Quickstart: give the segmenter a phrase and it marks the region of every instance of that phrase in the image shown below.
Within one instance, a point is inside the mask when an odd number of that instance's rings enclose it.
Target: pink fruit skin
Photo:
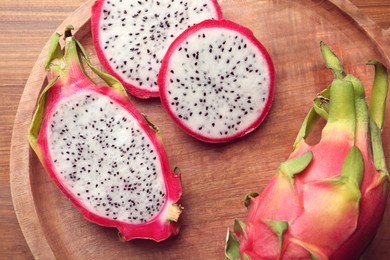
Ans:
[[[50,177],[58,187],[82,214],[86,219],[103,226],[112,227],[116,227],[120,232],[123,239],[128,240],[136,238],[145,238],[157,241],[162,241],[179,232],[179,227],[178,223],[170,221],[164,218],[164,214],[172,204],[178,202],[182,192],[180,175],[174,174],[170,172],[170,168],[166,153],[155,131],[151,129],[143,117],[129,101],[128,99],[110,87],[102,86],[98,87],[91,82],[84,74],[77,61],[71,67],[68,77],[63,80],[60,77],[47,93],[45,117],[42,122],[40,133],[38,139],[38,146],[41,152],[41,160]],[[95,214],[87,210],[81,201],[68,190],[59,179],[55,171],[53,161],[50,156],[46,133],[48,126],[48,121],[57,103],[64,98],[74,95],[79,92],[94,93],[104,95],[128,111],[139,123],[154,145],[161,163],[166,189],[166,198],[165,203],[159,214],[147,222],[142,224],[132,224],[103,217]],[[54,76],[51,72],[48,76],[49,82]]]
[[[242,237],[240,244],[240,253],[246,253],[254,259],[310,259],[310,254],[300,246],[292,242],[297,235],[292,227],[298,223],[291,222],[291,229],[287,230],[284,236],[282,255],[280,255],[277,244],[277,236],[268,228],[268,236],[264,235],[258,236],[265,225],[258,220],[265,219],[287,219],[294,220],[302,213],[303,209],[300,205],[304,195],[298,198],[292,189],[283,189],[280,184],[276,180],[280,175],[276,175],[266,187],[261,196],[257,197],[252,201],[247,223],[248,237]],[[358,259],[375,235],[382,219],[387,202],[388,192],[388,186],[381,183],[376,183],[372,182],[371,186],[361,191],[362,195],[359,208],[359,216],[353,214],[349,216],[344,212],[339,222],[339,228],[335,229],[331,236],[327,236],[319,232],[309,232],[306,241],[311,241],[317,243],[321,240],[322,248],[334,244],[340,246],[329,249],[326,255],[315,255],[320,259]],[[304,176],[305,172],[312,174],[317,172],[323,175],[323,170],[324,165],[318,165],[314,159],[320,155],[318,162],[325,161],[333,168],[331,172],[336,173],[341,171],[341,164],[337,158],[345,158],[347,146],[342,149],[335,149],[333,154],[327,158],[328,153],[324,153],[319,143],[312,151],[313,153],[313,161],[305,171],[301,173],[303,178],[297,175],[295,179],[295,188],[298,190],[302,186],[297,183],[305,183]],[[366,163],[364,176],[370,176],[366,178],[372,179],[372,176],[378,177],[377,171],[372,163],[368,158],[368,153],[363,153],[364,162]],[[320,225],[324,222],[337,221],[318,218],[313,226]],[[307,220],[303,221],[302,226],[307,226],[310,221],[310,215]],[[352,225],[347,225],[344,219],[349,219],[353,221]],[[285,206],[281,207],[274,207],[279,204]],[[273,238],[276,242],[270,242]],[[314,194],[319,191],[313,191]],[[320,203],[318,199],[316,203]]]
[[[309,151],[313,154],[309,165],[290,179],[280,171],[273,177],[260,196],[253,198],[250,205],[245,231],[235,230],[235,235],[239,241],[239,251],[241,255],[245,254],[252,259],[324,259],[359,259],[368,245],[374,237],[383,217],[388,198],[388,176],[386,170],[381,174],[375,166],[369,131],[368,118],[363,118],[365,107],[356,108],[356,113],[360,113],[359,123],[353,123],[356,129],[333,120],[328,128],[323,130],[320,142],[312,146],[308,145],[303,138],[299,140],[289,159],[296,158]],[[360,150],[361,165],[359,179],[353,184],[354,190],[347,187],[340,175],[343,168],[344,160],[352,149]],[[281,236],[266,222],[270,220],[284,221],[287,225]],[[343,113],[353,118],[350,110]],[[338,106],[334,111],[340,111]]]
[[[219,143],[228,142],[243,136],[251,132],[261,124],[270,110],[274,99],[274,91],[275,69],[271,57],[263,45],[256,38],[251,30],[229,20],[206,20],[196,25],[191,27],[178,36],[170,46],[164,58],[163,57],[161,68],[159,73],[158,82],[162,104],[167,112],[176,124],[192,136],[202,141],[212,143]],[[169,58],[178,46],[190,35],[204,28],[226,28],[240,33],[246,36],[260,51],[263,55],[268,65],[270,80],[269,94],[263,111],[253,123],[245,129],[233,135],[221,138],[211,138],[200,135],[185,125],[175,114],[170,108],[169,102],[167,97],[166,82],[166,77],[169,64]]]
[[[358,259],[368,245],[374,237],[383,217],[387,202],[388,192],[389,194],[388,186],[382,182],[376,183],[375,181],[379,177],[374,165],[372,163],[372,156],[370,152],[363,153],[363,157],[366,167],[361,191],[362,193],[362,197],[360,203],[361,210],[356,230],[350,238],[336,250],[332,256],[332,259]],[[364,185],[366,179],[370,179],[370,186]]]
[[[119,79],[121,78],[111,66],[108,61],[99,43],[99,29],[100,25],[99,23],[103,5],[106,0],[96,0],[92,7],[91,24],[91,31],[97,56],[100,62],[107,71],[110,74]],[[142,99],[146,99],[152,97],[159,97],[159,91],[152,91],[138,88],[138,87],[128,83],[122,81],[122,83],[126,89],[130,94],[134,96]],[[214,7],[217,15],[217,19],[221,19],[223,17],[221,8],[216,0],[210,0]],[[125,53],[122,55],[126,55]]]
[[[321,195],[318,191],[318,186],[305,184],[319,179],[330,178],[340,173],[343,161],[338,158],[344,158],[352,144],[350,141],[342,144],[326,142],[327,143],[320,143],[310,149],[313,153],[313,159],[308,167],[294,178],[294,191],[288,181],[279,181],[280,175],[275,175],[260,196],[255,198],[251,203],[249,214],[247,220],[253,227],[252,231],[247,224],[248,234],[252,234],[247,238],[244,237],[240,242],[240,252],[252,255],[252,259],[288,259],[287,255],[298,257],[295,259],[306,259],[310,254],[295,243],[290,244],[288,241],[297,237],[306,241],[311,241],[325,245],[337,244],[335,240],[342,240],[349,235],[350,230],[354,228],[356,223],[352,222],[352,227],[341,221],[331,237],[315,229],[311,232],[306,231],[304,226],[312,226],[307,224],[309,220],[312,221],[313,213],[307,213],[302,216],[304,210],[303,206],[305,198],[309,199],[316,204],[321,204],[321,198],[316,199],[312,196],[316,197]],[[261,235],[258,226],[264,226],[261,219],[270,219],[289,220],[289,227],[284,236],[282,254],[280,254],[278,247],[270,246],[268,241],[270,236],[277,241],[277,237],[268,227],[269,237]],[[299,150],[288,159],[294,158],[306,151]],[[328,220],[320,218],[322,216],[316,216],[316,223],[321,223]],[[357,219],[357,215],[355,216],[352,212],[351,219]],[[308,207],[314,207],[317,205],[312,205],[308,202]],[[256,251],[259,255],[253,255]],[[348,218],[345,213],[343,217]],[[316,226],[318,224],[313,224],[312,227]],[[260,245],[267,245],[266,248]],[[346,140],[351,139],[346,136]],[[275,207],[275,205],[284,205],[280,206]],[[318,225],[321,230],[321,224]]]

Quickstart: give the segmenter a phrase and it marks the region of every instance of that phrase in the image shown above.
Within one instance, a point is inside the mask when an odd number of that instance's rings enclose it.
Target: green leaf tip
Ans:
[[[66,31],[70,31],[74,30],[74,26],[72,25],[67,25],[65,29],[65,33]]]
[[[273,231],[275,233],[279,236],[282,236],[284,232],[288,229],[288,223],[287,221],[279,220],[264,220],[264,221]]]
[[[151,121],[146,114],[142,114],[142,115],[147,123],[148,123],[149,127],[154,130],[157,134],[160,134],[160,130],[158,126],[157,126],[152,122]]]
[[[330,48],[322,40],[320,43],[320,47],[322,55],[325,61],[326,66],[334,72],[335,78],[341,79],[345,77],[346,75],[342,64],[338,58]]]
[[[237,234],[239,234],[243,236],[246,236],[246,224],[242,221],[236,219],[234,222],[234,232]]]
[[[263,222],[267,224],[277,236],[279,241],[279,250],[283,249],[282,248],[283,242],[283,237],[285,232],[288,228],[288,226],[289,226],[287,221],[279,220],[263,220]]]
[[[244,196],[243,203],[246,208],[249,209],[249,208],[251,204],[253,199],[259,196],[259,194],[254,192],[250,192],[252,193],[249,193]]]
[[[54,33],[51,38],[50,41],[48,53],[44,66],[45,69],[48,70],[50,69],[50,65],[53,60],[63,58],[63,56],[60,44],[59,43],[60,38],[60,34],[56,33]]]
[[[356,189],[356,190],[360,197],[360,187],[362,180],[364,172],[364,166],[363,157],[361,152],[359,148],[355,146],[352,146],[348,152],[344,160],[340,176],[345,182],[345,183],[350,185],[352,189]]]
[[[226,238],[225,247],[225,255],[227,259],[233,260],[240,259],[241,255],[239,249],[240,243],[238,239],[230,229],[228,229]]]
[[[311,151],[308,151],[294,158],[292,158],[286,161],[281,163],[278,168],[278,172],[284,174],[290,178],[293,179],[294,175],[299,173],[305,170],[312,160],[313,159],[313,155]]]
[[[173,174],[178,175],[182,174],[181,173],[181,169],[180,168],[176,166],[173,171]]]
[[[64,39],[71,37],[73,37],[72,32],[73,29],[74,31],[74,27],[71,25],[67,25],[69,26],[66,26],[64,33]]]

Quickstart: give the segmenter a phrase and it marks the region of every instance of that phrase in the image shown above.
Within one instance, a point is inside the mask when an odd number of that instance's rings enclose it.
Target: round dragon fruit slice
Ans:
[[[163,60],[158,80],[162,103],[169,114],[178,125],[188,133],[198,139],[207,142],[226,142],[245,135],[259,126],[269,111],[273,100],[274,92],[274,68],[270,56],[266,50],[249,29],[227,20],[206,20],[186,30],[173,42]]]
[[[180,175],[171,172],[167,156],[160,140],[157,128],[142,116],[130,102],[119,82],[92,67],[94,71],[113,87],[95,85],[86,76],[80,62],[78,50],[83,50],[81,45],[72,37],[68,28],[66,34],[64,56],[58,43],[59,35],[55,33],[49,55],[47,68],[49,72],[48,78],[50,82],[41,95],[31,126],[29,136],[30,143],[48,173],[55,183],[88,220],[104,226],[117,227],[123,239],[144,238],[160,241],[178,233],[179,229],[177,221],[182,209],[178,202],[181,195],[181,186]],[[80,52],[85,56],[85,52]]]
[[[206,19],[222,19],[221,9],[216,0],[202,0],[192,1],[188,0],[178,1],[161,1],[151,0],[147,1],[127,0],[97,0],[92,8],[91,29],[97,56],[106,70],[120,80],[128,92],[137,97],[142,98],[157,97],[159,93],[157,82],[157,76],[163,56],[171,43],[179,34],[189,27]]]

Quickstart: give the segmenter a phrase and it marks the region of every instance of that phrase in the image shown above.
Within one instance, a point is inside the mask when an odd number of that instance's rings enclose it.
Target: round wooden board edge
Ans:
[[[55,253],[53,252],[41,226],[40,220],[36,210],[30,183],[30,175],[26,178],[25,173],[30,173],[30,167],[29,163],[32,151],[27,140],[27,134],[30,122],[39,94],[45,83],[46,71],[43,69],[50,43],[50,40],[48,40],[38,57],[25,86],[19,105],[15,119],[11,142],[10,155],[10,183],[12,199],[15,211],[20,227],[33,256],[36,259],[55,259]],[[95,0],[89,0],[82,5],[77,9],[67,18],[66,18],[56,30],[59,33],[63,32],[68,25],[73,25],[76,37],[81,37],[88,34],[90,18],[90,10]],[[31,107],[24,105],[30,103]],[[41,86],[40,90],[36,86]]]
[[[25,86],[19,105],[15,119],[11,142],[10,157],[10,176],[11,194],[16,215],[23,234],[34,258],[39,259],[55,259],[55,252],[53,252],[41,226],[40,220],[36,210],[30,183],[30,177],[26,178],[25,173],[30,173],[29,160],[32,152],[27,141],[27,133],[31,117],[39,94],[41,90],[35,87],[39,85],[43,87],[46,75],[43,67],[47,54],[50,41],[48,41],[43,48],[35,63]],[[389,41],[385,39],[380,28],[370,19],[361,13],[359,9],[352,3],[348,0],[327,0],[355,22],[367,35],[383,56],[387,65],[390,66],[390,45]],[[72,13],[56,30],[56,32],[63,32],[67,25],[72,24],[76,30],[76,36],[80,37],[89,32],[90,10],[95,0],[89,0]],[[26,109],[25,103],[34,104]]]
[[[353,3],[348,0],[327,0],[339,9],[343,13],[355,22],[358,27],[362,29],[362,30],[376,47],[383,57],[384,59],[382,62],[390,69],[390,41],[389,36],[386,36],[384,29],[380,28],[377,24],[368,17],[361,12],[359,8],[356,7]]]

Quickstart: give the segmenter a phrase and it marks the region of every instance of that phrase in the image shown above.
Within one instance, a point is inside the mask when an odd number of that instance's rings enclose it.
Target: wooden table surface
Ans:
[[[0,259],[29,259],[33,258],[20,229],[14,212],[10,190],[9,175],[9,168],[10,146],[13,124],[19,101],[30,72],[43,46],[60,23],[78,7],[86,1],[83,0],[1,0],[0,7],[0,120],[0,234]],[[351,0],[362,12],[384,29],[388,29],[390,35],[390,0]]]

